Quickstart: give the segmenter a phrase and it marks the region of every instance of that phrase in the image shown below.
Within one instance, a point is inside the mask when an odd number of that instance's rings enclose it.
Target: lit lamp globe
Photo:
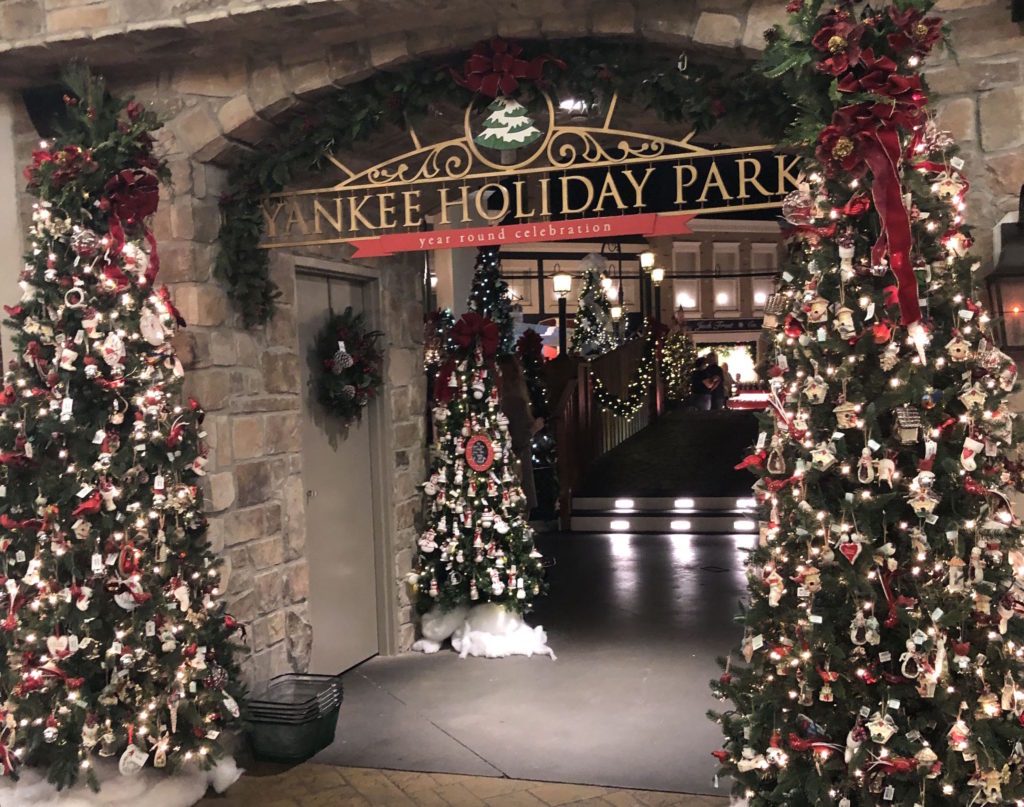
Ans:
[[[552,283],[554,292],[557,297],[563,299],[571,292],[572,286],[572,276],[566,273],[558,273],[553,276]]]
[[[651,272],[654,266],[656,257],[654,253],[650,251],[647,251],[640,253],[639,258],[642,269],[646,272]]]
[[[661,284],[665,276],[665,272],[664,268],[656,267],[651,270],[651,280],[656,286]]]
[[[610,311],[611,319],[615,322],[621,321],[622,316],[622,308],[619,306],[612,306]]]

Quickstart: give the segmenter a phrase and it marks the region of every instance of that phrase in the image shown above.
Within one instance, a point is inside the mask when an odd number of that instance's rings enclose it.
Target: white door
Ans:
[[[311,364],[310,351],[331,310],[340,314],[350,304],[357,312],[364,309],[364,285],[353,281],[301,274],[297,276],[298,331],[303,395],[303,478],[306,491],[307,549],[310,579],[310,606],[313,631],[311,673],[337,674],[378,653],[378,607],[376,585],[374,519],[374,493],[372,484],[371,411],[365,409],[361,421],[346,424],[323,410],[310,386]]]

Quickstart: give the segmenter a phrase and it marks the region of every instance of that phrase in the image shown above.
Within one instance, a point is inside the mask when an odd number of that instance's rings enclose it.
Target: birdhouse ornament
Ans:
[[[902,445],[912,445],[919,442],[922,425],[920,411],[915,407],[905,405],[895,410],[895,414],[897,437]]]
[[[837,420],[838,428],[843,429],[857,428],[857,417],[859,406],[847,400],[842,400],[833,410]]]
[[[857,332],[852,309],[842,306],[836,313],[834,325],[840,337],[844,339],[851,339],[855,337]]]
[[[971,383],[967,382],[962,389],[959,399],[969,411],[976,407],[980,408],[983,407],[987,396],[980,382]]]
[[[808,323],[818,324],[826,322],[828,314],[829,301],[822,296],[815,296],[805,307]]]
[[[879,712],[875,712],[867,724],[868,731],[873,742],[884,745],[888,742],[897,731],[897,728],[893,717],[888,713],[883,716]]]
[[[808,378],[803,388],[803,393],[810,404],[817,405],[824,402],[828,394],[828,386],[824,379],[819,375],[816,374]]]
[[[812,465],[816,470],[824,471],[831,467],[836,461],[836,457],[830,444],[824,441],[817,444],[811,453],[811,459]]]
[[[967,360],[970,355],[970,345],[958,332],[945,346],[951,361],[959,363]]]

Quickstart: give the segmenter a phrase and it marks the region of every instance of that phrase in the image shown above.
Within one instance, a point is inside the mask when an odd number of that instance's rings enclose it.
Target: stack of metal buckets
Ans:
[[[335,676],[289,673],[275,677],[248,702],[249,720],[252,726],[250,736],[255,756],[264,760],[292,762],[308,759],[333,742],[343,695],[341,677]]]

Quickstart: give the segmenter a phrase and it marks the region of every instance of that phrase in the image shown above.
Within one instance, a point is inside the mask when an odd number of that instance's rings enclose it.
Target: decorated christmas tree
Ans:
[[[416,578],[418,610],[425,612],[436,606],[446,611],[460,605],[492,602],[516,612],[528,611],[542,586],[542,563],[524,514],[525,500],[515,474],[507,417],[500,410],[495,359],[499,340],[499,330],[494,322],[470,311],[457,323],[451,332],[457,348],[440,371],[435,387],[434,417],[436,433],[432,471],[424,487],[427,500],[426,527],[419,539]]]
[[[147,221],[157,208],[159,181],[167,171],[153,151],[154,115],[136,104],[109,97],[99,79],[78,73],[70,78],[65,132],[52,143],[42,143],[25,174],[35,197],[18,305],[7,309],[15,349],[0,392],[0,550],[3,554],[0,692],[0,773],[17,773],[23,764],[47,769],[48,780],[63,788],[84,774],[94,784],[93,759],[118,755],[122,774],[133,774],[146,764],[173,770],[189,763],[209,766],[220,753],[219,734],[237,712],[238,687],[229,636],[234,625],[219,603],[219,565],[209,549],[200,483],[206,463],[200,404],[181,398],[182,369],[170,341],[181,321],[165,288],[156,286],[159,256]]]
[[[501,264],[498,246],[479,248],[472,286],[467,305],[469,310],[493,321],[499,327],[498,357],[510,356],[514,350],[514,326],[512,316],[512,302],[507,284],[501,276]]]
[[[483,123],[483,131],[474,137],[474,141],[483,146],[498,150],[510,150],[533,143],[542,136],[542,132],[536,128],[525,107],[516,100],[506,97],[497,97],[487,108],[490,113]]]
[[[967,184],[952,139],[930,120],[919,64],[944,33],[927,0],[880,5],[793,0],[792,34],[774,33],[765,59],[791,100],[803,111],[793,133],[803,142],[805,184],[787,200],[783,213],[793,227],[775,321],[771,377],[772,404],[754,452],[742,463],[755,471],[762,516],[759,543],[749,557],[749,604],[740,617],[744,633],[741,650],[712,688],[733,705],[720,716],[726,745],[715,754],[751,807],[1017,804],[1023,799],[1024,557],[1021,526],[1009,503],[1022,481],[1008,394],[1016,388],[1016,366],[996,345],[973,275],[979,265],[965,254],[971,239],[963,224]]]
[[[581,263],[581,274],[582,284],[578,298],[578,308],[575,315],[574,328],[570,348],[571,352],[584,357],[600,355],[607,352],[615,347],[615,341],[611,331],[611,304],[605,291],[601,284],[602,274],[599,266],[585,258]]]
[[[691,376],[697,357],[697,349],[689,332],[681,328],[676,328],[665,337],[662,350],[662,364],[666,397],[672,401],[687,401],[691,395]]]

